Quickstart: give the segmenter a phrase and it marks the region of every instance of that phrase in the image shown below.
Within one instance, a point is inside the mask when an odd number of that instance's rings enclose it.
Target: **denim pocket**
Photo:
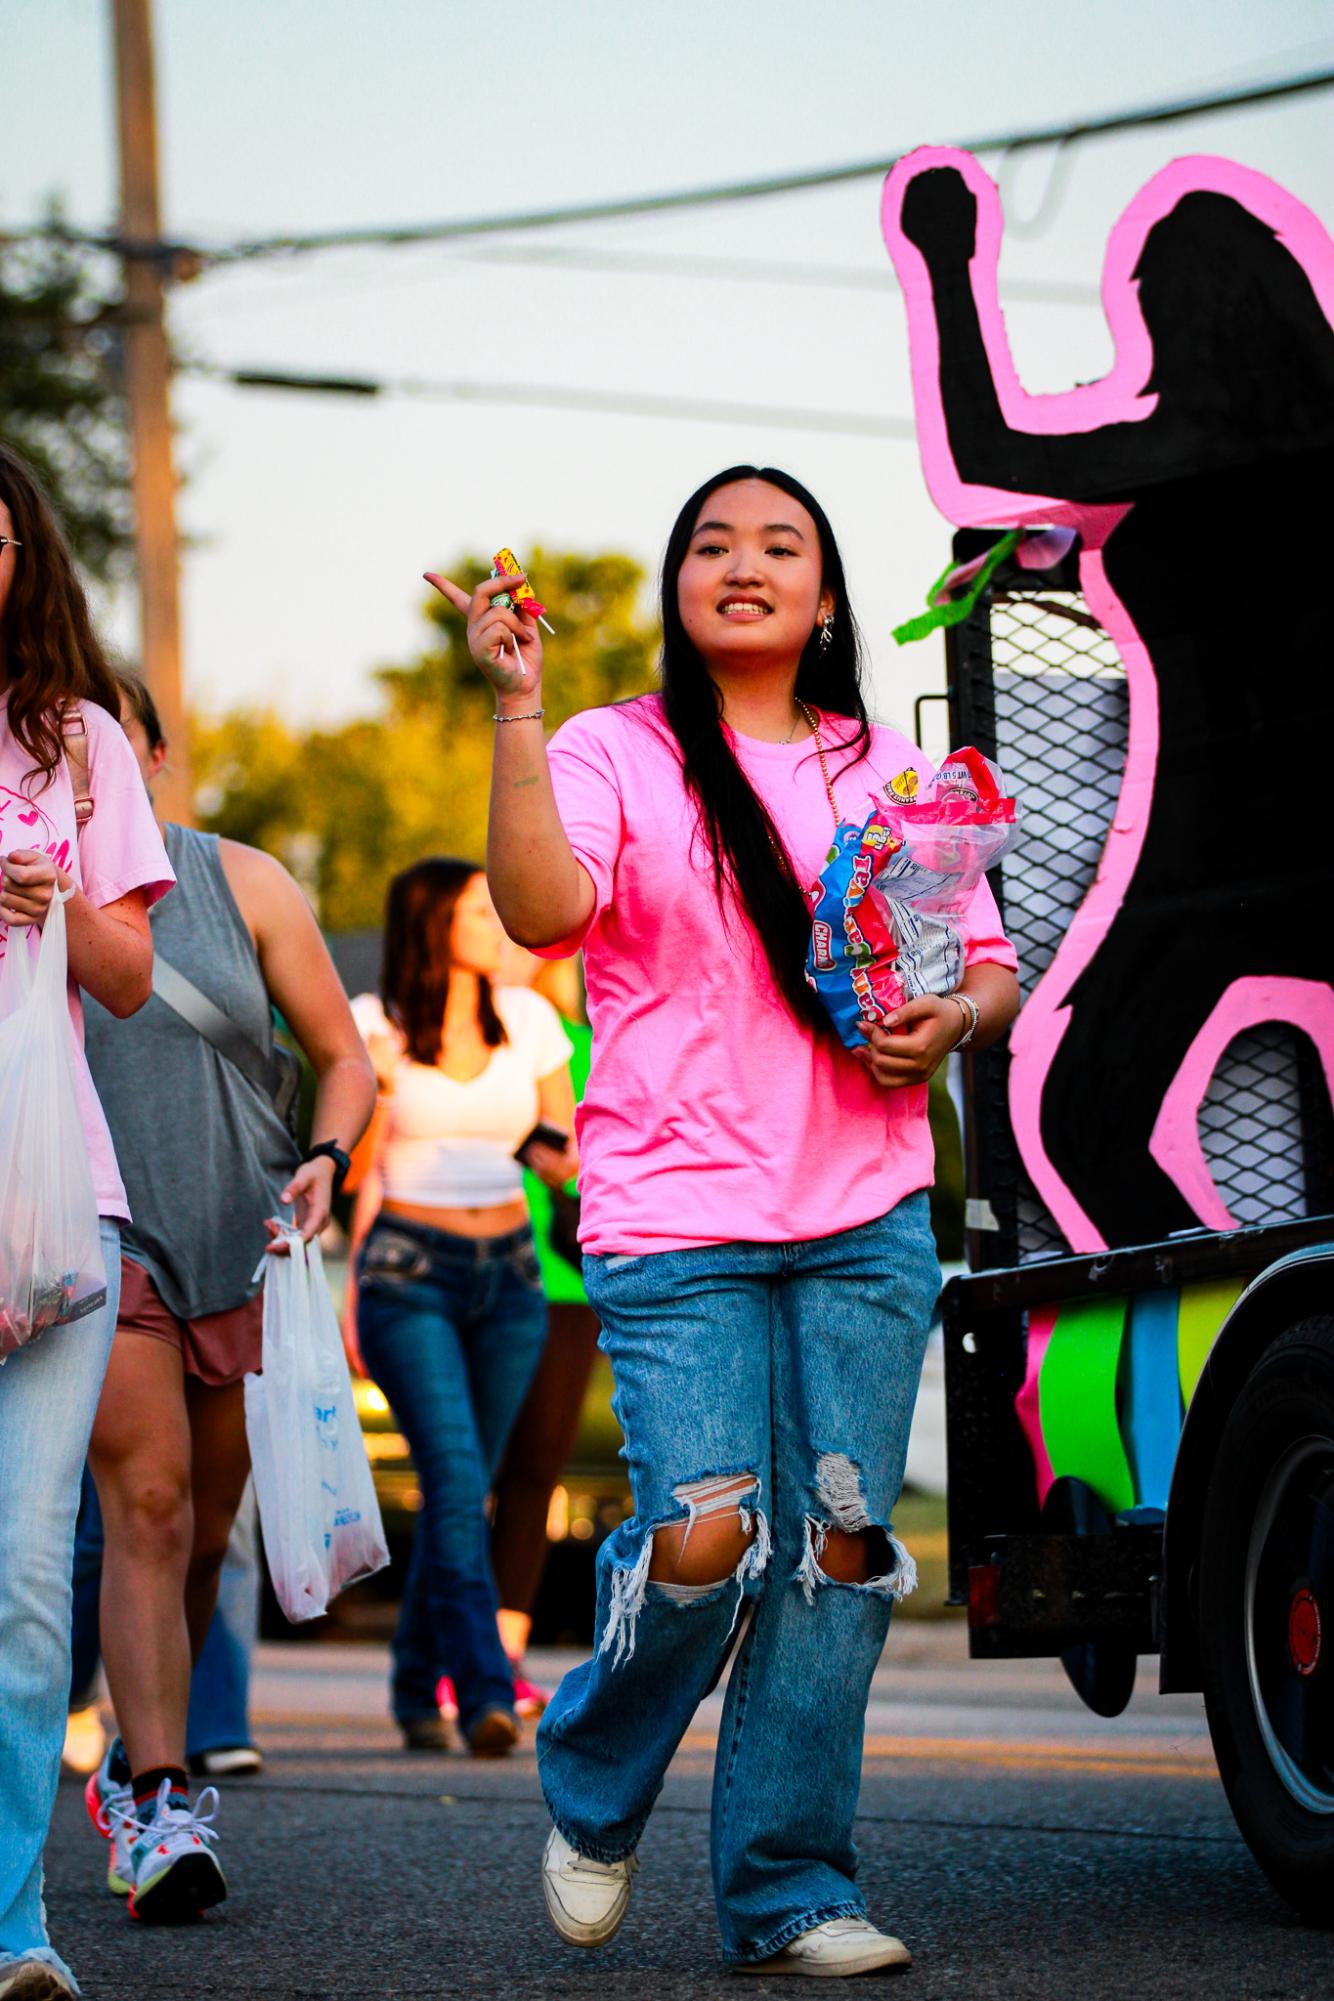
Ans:
[[[430,1252],[413,1237],[387,1229],[375,1228],[368,1238],[362,1251],[359,1272],[362,1281],[405,1284],[425,1278],[431,1270]]]
[[[525,1285],[540,1290],[542,1286],[542,1277],[540,1263],[535,1250],[530,1246],[526,1245],[517,1249],[511,1254],[510,1265],[516,1277]]]

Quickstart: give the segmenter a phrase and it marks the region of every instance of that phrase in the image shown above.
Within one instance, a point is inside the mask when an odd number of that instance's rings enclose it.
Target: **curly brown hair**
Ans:
[[[80,699],[94,702],[119,721],[121,704],[113,672],[94,630],[85,593],[57,518],[31,466],[11,448],[0,442],[0,495],[12,519],[16,569],[0,625],[0,653],[8,679],[8,725],[15,739],[48,785],[64,756],[60,722],[67,703]]]

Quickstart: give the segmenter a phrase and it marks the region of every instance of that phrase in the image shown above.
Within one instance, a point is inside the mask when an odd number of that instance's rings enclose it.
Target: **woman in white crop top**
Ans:
[[[491,987],[506,943],[482,873],[472,862],[430,857],[402,873],[389,886],[382,975],[383,1025],[367,1037],[383,1090],[372,1166],[359,1191],[352,1229],[357,1278],[345,1331],[351,1359],[381,1386],[407,1439],[421,1486],[422,1506],[393,1648],[392,1703],[408,1750],[448,1749],[436,1691],[442,1675],[454,1679],[462,1730],[474,1754],[503,1754],[518,1738],[511,1669],[498,1635],[485,1506],[495,1467],[539,1360],[547,1319],[516,1151],[549,1186],[561,1187],[577,1169],[569,1042],[551,1004],[527,989]],[[539,1122],[566,1136],[562,1145],[525,1142]]]

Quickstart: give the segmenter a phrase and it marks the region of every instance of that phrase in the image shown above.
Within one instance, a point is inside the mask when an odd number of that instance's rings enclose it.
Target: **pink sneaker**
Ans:
[[[441,1677],[437,1687],[437,1701],[441,1714],[447,1721],[456,1722],[459,1716],[459,1710],[454,1685],[450,1677]]]
[[[514,1679],[515,1711],[518,1716],[529,1719],[542,1716],[551,1699],[551,1692],[533,1683],[516,1672]]]

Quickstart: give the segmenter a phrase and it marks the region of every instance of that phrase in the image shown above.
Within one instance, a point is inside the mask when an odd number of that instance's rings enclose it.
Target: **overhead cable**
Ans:
[[[114,232],[78,231],[54,224],[9,234],[53,238],[99,247],[125,257],[210,265],[341,248],[398,246],[518,232],[754,200],[833,186],[886,173],[901,155],[894,154],[832,167],[660,193],[427,223],[273,235],[211,245],[175,240],[132,240]],[[973,153],[1008,152],[1047,144],[1062,144],[1281,100],[1334,85],[1334,70],[1327,69],[1230,92],[1181,100],[1018,133],[988,134],[951,143]]]
[[[261,367],[230,368],[197,361],[184,363],[180,372],[237,387],[372,397],[386,395],[468,402],[484,402],[642,417],[753,424],[829,434],[916,439],[916,426],[911,418],[860,412],[811,409],[784,405],[763,405],[560,385],[462,379],[388,378],[325,375]]]
[[[438,283],[450,265],[480,264],[610,273],[621,276],[669,277],[793,288],[859,291],[883,296],[898,289],[897,277],[887,259],[878,267],[708,255],[644,252],[606,247],[545,243],[525,244],[476,242],[453,250],[428,265],[376,277],[380,293],[402,284]],[[207,296],[210,316],[253,310],[260,299],[264,309],[302,307],[363,292],[366,278],[345,271],[342,277],[292,295],[275,294],[269,286],[228,286]],[[1006,301],[1096,307],[1101,297],[1097,285],[1064,280],[1015,277],[1005,280]]]

